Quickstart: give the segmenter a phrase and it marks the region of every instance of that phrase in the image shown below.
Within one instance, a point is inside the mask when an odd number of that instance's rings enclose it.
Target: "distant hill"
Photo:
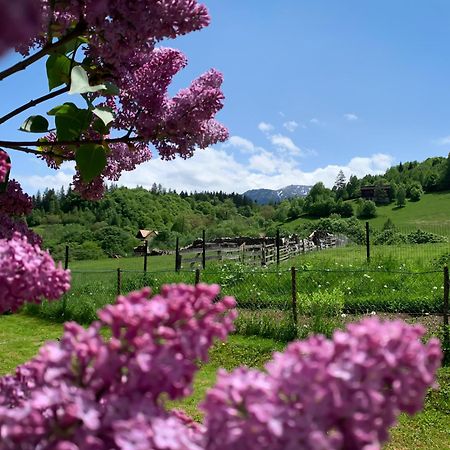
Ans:
[[[256,189],[247,191],[242,195],[261,205],[271,203],[279,203],[284,200],[296,197],[305,197],[309,192],[312,186],[300,185],[291,185],[277,190],[265,189]]]

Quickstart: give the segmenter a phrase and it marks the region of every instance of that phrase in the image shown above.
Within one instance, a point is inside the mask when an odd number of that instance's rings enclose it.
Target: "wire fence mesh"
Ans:
[[[396,270],[380,267],[373,270],[369,267],[354,269],[345,268],[321,269],[310,268],[306,265],[289,268],[249,268],[241,264],[226,264],[203,270],[192,270],[145,272],[137,270],[108,270],[72,271],[72,288],[61,302],[45,303],[41,306],[28,306],[29,311],[55,319],[74,320],[87,324],[96,318],[96,311],[107,304],[114,302],[117,295],[122,294],[148,286],[157,293],[163,284],[178,283],[194,284],[199,281],[221,285],[221,295],[230,295],[236,298],[239,315],[236,325],[238,334],[257,335],[285,340],[306,336],[312,333],[331,334],[333,330],[353,321],[369,316],[378,316],[388,319],[402,319],[412,323],[420,323],[427,328],[428,334],[443,338],[444,346],[448,346],[448,327],[443,326],[446,319],[448,324],[448,291],[443,270],[410,271],[401,266]]]

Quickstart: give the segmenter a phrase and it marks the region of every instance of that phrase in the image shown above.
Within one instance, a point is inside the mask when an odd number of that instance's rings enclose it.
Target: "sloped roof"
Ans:
[[[158,231],[154,230],[139,230],[136,236],[136,238],[141,239],[147,239],[150,237],[155,237],[158,235]]]

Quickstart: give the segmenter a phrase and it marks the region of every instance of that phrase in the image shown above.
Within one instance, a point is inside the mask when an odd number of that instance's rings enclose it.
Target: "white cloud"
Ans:
[[[328,187],[332,187],[338,173],[342,169],[347,178],[352,174],[362,177],[367,174],[378,174],[382,173],[391,166],[394,160],[392,156],[384,154],[376,154],[366,157],[354,157],[346,165],[328,165],[309,172],[303,171],[295,160],[283,157],[278,157],[274,154],[264,150],[250,156],[248,161],[238,161],[233,154],[229,154],[224,148],[211,148],[197,151],[192,158],[185,160],[178,158],[172,161],[152,160],[140,166],[132,172],[126,173],[121,177],[119,184],[133,187],[138,185],[148,188],[155,182],[180,191],[222,190],[226,192],[243,192],[250,189],[263,188],[277,189],[292,184],[304,184],[311,185],[321,181]]]
[[[25,191],[33,193],[37,192],[38,190],[42,191],[48,188],[58,190],[62,187],[67,188],[70,184],[75,173],[75,162],[67,162],[63,164],[62,168],[56,171],[52,171],[46,175],[35,175],[27,176],[18,174],[16,177],[23,187]]]
[[[445,136],[447,137],[440,138],[434,141],[435,144],[443,146],[448,145],[450,144],[450,136]]]
[[[274,126],[272,124],[264,122],[260,122],[258,125],[258,129],[264,133],[268,133],[274,130]]]
[[[317,125],[318,125],[322,122],[318,121],[320,120],[316,118],[312,118],[310,121],[310,123]]]
[[[243,138],[239,136],[231,136],[228,140],[224,146],[227,147],[232,147],[237,149],[245,153],[252,153],[256,151],[256,147],[255,146],[250,140]]]
[[[292,141],[292,139],[286,136],[279,134],[275,134],[277,135],[271,135],[269,138],[271,142],[276,148],[287,151],[294,155],[301,155],[302,153],[301,149]]]
[[[357,121],[359,118],[356,114],[352,113],[346,113],[345,115],[344,113],[344,118],[348,121]]]
[[[293,132],[297,129],[299,125],[296,121],[292,120],[285,122],[283,125],[284,128],[291,132]]]
[[[266,174],[276,173],[277,169],[277,159],[274,154],[264,151],[260,153],[252,156],[249,160],[249,169]]]
[[[250,189],[261,188],[277,189],[292,184],[302,184],[311,185],[321,181],[328,187],[332,187],[338,174],[341,169],[348,179],[351,174],[361,177],[367,174],[381,174],[394,163],[393,156],[380,153],[365,157],[357,156],[344,165],[327,165],[308,172],[301,169],[301,165],[296,160],[289,156],[292,152],[279,155],[255,146],[243,137],[243,141],[234,139],[234,144],[241,144],[248,149],[253,148],[253,152],[234,154],[227,150],[228,144],[204,150],[198,150],[192,158],[185,160],[180,158],[170,161],[164,161],[156,158],[141,165],[133,171],[124,173],[117,184],[130,187],[142,186],[150,190],[153,183],[160,183],[167,188],[187,191],[222,190],[226,192],[243,192]],[[62,186],[68,187],[74,173],[74,163],[67,163],[58,171],[51,171],[45,175],[21,176],[17,177],[27,191],[32,193],[47,188],[58,189]],[[290,147],[298,148],[292,141],[286,140],[286,136],[275,135],[275,139]]]

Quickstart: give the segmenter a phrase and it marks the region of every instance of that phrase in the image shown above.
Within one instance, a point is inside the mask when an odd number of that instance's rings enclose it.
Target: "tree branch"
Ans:
[[[126,135],[121,137],[115,138],[101,139],[85,140],[63,141],[46,142],[44,141],[0,141],[0,147],[6,147],[10,148],[15,147],[21,148],[26,147],[46,147],[69,146],[78,146],[88,144],[96,144],[100,145],[104,144],[117,143],[142,142],[147,140],[146,138],[139,136],[130,137]],[[43,153],[38,151],[38,155]]]
[[[46,55],[62,46],[73,39],[81,35],[85,31],[86,27],[83,22],[78,22],[75,28],[70,32],[64,36],[60,38],[57,42],[46,45],[40,50],[32,55],[26,58],[12,66],[0,72],[0,81],[26,68]]]
[[[13,145],[3,145],[3,147],[10,149],[19,151],[24,153],[37,155],[42,157],[43,156],[53,156],[69,161],[74,159],[75,158],[65,156],[63,155],[52,152],[49,152],[45,151],[45,152],[37,150],[19,146]]]
[[[19,107],[7,114],[0,118],[0,124],[2,124],[10,119],[15,116],[37,105],[55,97],[69,91],[69,85],[59,89],[29,102]]]

